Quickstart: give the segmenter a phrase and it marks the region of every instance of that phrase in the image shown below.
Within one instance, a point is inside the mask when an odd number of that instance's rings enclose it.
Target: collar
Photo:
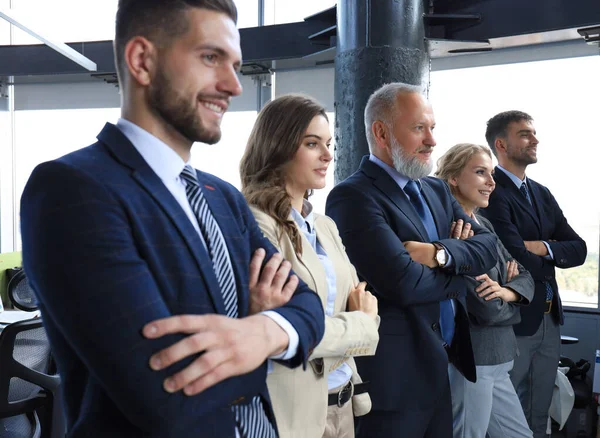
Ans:
[[[314,228],[314,219],[313,208],[309,201],[305,200],[304,199],[303,204],[302,213],[298,212],[295,208],[292,207],[291,214],[292,218],[297,224],[301,231],[308,231],[310,234]]]
[[[129,140],[151,168],[159,177],[164,182],[170,182],[178,179],[186,164],[178,154],[165,143],[142,128],[128,120],[119,118],[116,125],[120,130]]]
[[[370,153],[369,160],[380,167],[389,174],[396,183],[401,189],[405,189],[404,188],[410,179],[401,174],[394,168],[390,166],[384,162],[374,155]],[[416,181],[420,189],[420,181]]]
[[[521,185],[525,182],[528,186],[527,181],[527,177],[526,177],[522,180],[518,177],[498,164],[497,167],[505,173],[516,186],[520,189]]]

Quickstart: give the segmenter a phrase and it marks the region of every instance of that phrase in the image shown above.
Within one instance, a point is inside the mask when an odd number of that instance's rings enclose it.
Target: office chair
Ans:
[[[8,437],[13,438],[40,438],[42,434],[42,424],[47,424],[51,421],[41,423],[37,412],[45,412],[44,420],[52,416],[52,402],[60,384],[60,377],[56,374],[51,374],[53,366],[50,353],[50,346],[40,318],[35,318],[14,323],[7,325],[0,333],[0,438]],[[44,431],[44,436],[49,436],[49,431]]]
[[[32,289],[29,284],[28,280],[23,269],[20,269],[12,274],[8,283],[7,288],[8,295],[10,300],[16,308],[25,311],[34,311],[38,309],[37,300]]]

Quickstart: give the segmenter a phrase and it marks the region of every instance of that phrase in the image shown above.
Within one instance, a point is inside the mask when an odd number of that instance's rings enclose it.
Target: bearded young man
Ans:
[[[290,267],[263,236],[241,194],[229,184],[188,164],[193,142],[215,143],[221,138],[220,122],[232,98],[242,92],[237,74],[241,65],[240,37],[235,25],[237,13],[233,0],[120,0],[116,20],[115,52],[122,97],[122,115],[116,125],[106,124],[95,144],[37,167],[28,182],[21,201],[21,222],[24,266],[37,297],[62,380],[68,437],[157,437],[274,438],[278,434],[266,386],[267,358],[277,359],[289,366],[304,364],[324,333],[324,310],[317,295],[290,273]],[[266,297],[284,305],[265,312],[255,304]]]
[[[487,122],[486,138],[491,149],[499,161],[494,174],[496,188],[490,197],[489,206],[480,213],[491,221],[498,236],[511,255],[529,271],[535,281],[535,293],[530,305],[521,309],[521,322],[514,326],[519,353],[514,362],[511,379],[520,398],[523,409],[535,438],[546,437],[548,415],[560,354],[560,326],[564,321],[563,309],[555,276],[555,267],[568,268],[584,264],[587,253],[586,243],[570,226],[549,189],[526,176],[526,167],[537,162],[538,140],[532,117],[528,114],[520,111],[506,111],[496,115]]]
[[[433,137],[435,122],[432,109],[418,87],[400,83],[383,85],[371,95],[365,109],[365,127],[371,156],[364,157],[357,172],[336,186],[328,196],[326,213],[335,220],[350,260],[378,298],[381,318],[380,342],[375,356],[357,359],[360,372],[371,384],[372,412],[358,420],[358,438],[396,436],[441,438],[452,437],[452,413],[448,372],[449,361],[470,380],[475,380],[475,368],[465,305],[466,284],[463,275],[477,276],[486,272],[496,263],[495,237],[468,218],[443,181],[426,177],[432,170],[431,152],[436,143]]]

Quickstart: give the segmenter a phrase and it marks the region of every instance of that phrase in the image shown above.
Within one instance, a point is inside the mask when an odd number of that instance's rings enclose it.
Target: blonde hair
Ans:
[[[482,153],[492,158],[491,150],[486,146],[468,143],[461,143],[453,146],[437,161],[437,169],[434,175],[439,178],[444,180],[449,186],[452,193],[455,194],[455,188],[448,182],[452,178],[458,177],[466,165],[472,157],[479,153]]]

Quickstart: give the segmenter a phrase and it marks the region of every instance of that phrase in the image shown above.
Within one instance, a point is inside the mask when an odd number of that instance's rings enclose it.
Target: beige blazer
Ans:
[[[274,362],[274,370],[266,379],[281,438],[321,438],[325,430],[328,401],[327,374],[339,366],[346,361],[353,371],[352,381],[356,384],[362,382],[357,372],[353,356],[374,355],[379,340],[378,327],[379,323],[361,311],[346,312],[348,294],[358,283],[357,275],[346,254],[335,223],[327,216],[315,214],[314,227],[318,240],[335,268],[337,291],[333,317],[325,316],[325,331],[323,339],[310,356],[310,366],[304,371],[301,366],[293,370]],[[291,241],[284,232],[279,239],[279,228],[274,219],[258,209],[251,207],[258,224],[265,235],[292,265],[293,271],[319,295],[325,309],[327,297],[327,283],[325,271],[318,256],[301,232],[303,250],[301,259],[296,256]],[[353,397],[353,409],[356,416],[364,415],[371,410],[371,401],[367,392]]]

